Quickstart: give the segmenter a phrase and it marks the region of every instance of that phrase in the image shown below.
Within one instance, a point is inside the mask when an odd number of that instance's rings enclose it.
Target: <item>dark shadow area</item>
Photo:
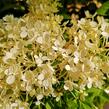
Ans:
[[[26,4],[26,0],[19,1],[13,0],[0,0],[0,18],[4,17],[5,15],[12,14],[16,17],[20,17],[27,13],[28,13],[28,5]]]

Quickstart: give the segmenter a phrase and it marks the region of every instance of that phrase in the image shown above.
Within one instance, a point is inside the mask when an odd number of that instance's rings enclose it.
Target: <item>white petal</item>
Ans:
[[[20,34],[21,38],[23,38],[27,37],[28,33],[26,31],[22,31]]]
[[[39,57],[36,55],[34,55],[34,58],[37,59]]]
[[[74,58],[74,63],[77,64],[79,60],[79,58]]]
[[[36,62],[38,66],[41,66],[43,62],[41,58],[37,58],[39,59],[35,59]]]
[[[43,86],[47,89],[49,85],[49,84],[48,80],[44,80],[43,82]]]
[[[38,75],[38,80],[42,80],[40,81],[44,80],[44,74],[40,73],[42,74]]]
[[[32,89],[32,87],[28,85],[27,84],[26,89],[27,91],[31,91]]]
[[[36,105],[40,105],[40,101],[36,101],[35,103]]]
[[[108,94],[109,94],[109,90],[107,89],[103,90]]]
[[[11,75],[7,77],[6,82],[6,83],[10,85],[14,83],[15,81],[15,76],[13,75]]]
[[[23,107],[19,107],[19,109],[26,109]]]
[[[79,57],[79,52],[77,51],[75,51],[74,54],[75,57]]]
[[[42,44],[43,42],[43,38],[41,36],[36,39],[37,43],[38,43]]]
[[[26,75],[22,75],[21,79],[26,82],[27,80],[25,76]]]
[[[56,97],[56,98],[57,103],[60,99],[60,97]]]
[[[60,44],[60,43],[57,39],[54,43],[55,46],[59,46]]]
[[[85,44],[88,48],[92,48],[93,46],[93,44],[88,41],[85,41]]]
[[[65,84],[64,87],[64,89],[67,90],[69,89],[69,86],[68,88]]]
[[[90,88],[92,87],[92,84],[93,82],[91,78],[88,78],[88,80],[87,87]]]
[[[13,107],[17,107],[18,105],[18,103],[12,103],[11,106]]]
[[[37,100],[41,100],[43,97],[42,93],[41,95],[40,93],[37,97]]]
[[[58,49],[58,47],[54,46],[52,46],[52,49],[57,51]]]
[[[105,37],[108,38],[109,37],[109,33],[105,32],[100,33]]]
[[[90,24],[92,27],[97,27],[97,23],[95,21],[91,21]]]
[[[70,65],[65,65],[65,69],[68,71],[71,70]]]
[[[13,34],[9,34],[8,37],[9,38],[14,38],[14,35]]]

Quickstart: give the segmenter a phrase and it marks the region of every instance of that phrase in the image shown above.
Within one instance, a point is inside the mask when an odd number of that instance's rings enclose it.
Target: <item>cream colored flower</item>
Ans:
[[[44,97],[43,94],[39,94],[38,96],[37,94],[37,99],[38,101],[42,99]]]
[[[103,35],[107,40],[109,37],[109,33],[104,31],[100,34]]]
[[[79,61],[79,59],[80,55],[78,51],[75,51],[74,54],[74,62],[76,65]]]
[[[19,109],[26,109],[23,107],[19,107]]]
[[[21,31],[20,36],[22,38],[26,38],[28,34],[27,29],[26,27],[21,27]]]
[[[93,81],[89,76],[87,83],[87,87],[90,88],[92,87]]]
[[[40,105],[41,102],[40,101],[36,101],[35,103],[36,105]]]
[[[37,79],[41,81],[44,80],[44,74],[42,73],[40,74],[39,74],[37,78],[39,78]]]
[[[44,80],[43,83],[43,87],[44,85],[45,89],[49,89],[48,88],[50,84],[48,80]]]
[[[71,70],[70,65],[65,65],[65,69],[68,71],[70,71]]]
[[[43,44],[43,38],[44,37],[40,36],[38,38],[37,36],[36,42],[40,44]]]
[[[28,33],[26,31],[22,31],[20,34],[20,37],[23,38],[27,37]]]
[[[15,59],[15,55],[17,54],[18,50],[19,49],[15,46],[14,48],[11,48],[9,52],[6,52],[5,56],[3,58],[3,62],[6,63],[8,63],[6,62],[10,59]]]
[[[42,66],[43,62],[43,61],[48,60],[49,60],[47,56],[43,56],[42,52],[41,54],[40,52],[39,55],[40,56],[34,55],[35,61],[38,66]]]
[[[9,75],[6,80],[6,83],[10,85],[14,83],[15,81],[15,76],[13,75]]]

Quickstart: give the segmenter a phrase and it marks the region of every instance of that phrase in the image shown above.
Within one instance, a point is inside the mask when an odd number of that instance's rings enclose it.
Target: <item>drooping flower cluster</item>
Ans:
[[[105,75],[108,77],[109,69],[108,53],[108,49],[109,25],[105,19],[101,17],[97,17],[97,21],[93,21],[93,15],[92,18],[83,18],[77,21],[72,20],[73,26],[70,28],[66,27],[65,24],[61,24],[62,16],[56,15],[58,2],[52,0],[27,0],[30,5],[30,12],[26,15],[20,18],[16,18],[12,15],[8,15],[3,18],[0,22],[0,106],[3,107],[4,105],[4,109],[11,109],[12,107],[22,109],[28,109],[29,107],[28,100],[28,96],[37,98],[36,104],[39,104],[41,100],[45,96],[49,96],[58,97],[62,95],[64,91],[68,90],[72,91],[74,88],[78,90],[85,90],[86,86],[87,88],[96,87],[101,88],[104,83]],[[22,92],[26,94],[26,98],[25,102],[21,101]],[[61,88],[56,86],[62,82],[62,80],[64,84]]]

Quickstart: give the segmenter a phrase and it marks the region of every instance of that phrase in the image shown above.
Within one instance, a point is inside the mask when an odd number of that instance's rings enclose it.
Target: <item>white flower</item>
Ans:
[[[15,76],[13,75],[9,75],[6,80],[6,83],[10,85],[14,83],[15,81]]]
[[[104,91],[108,94],[109,94],[109,89],[105,89]]]
[[[9,52],[6,52],[6,54],[3,58],[3,62],[6,63],[7,63],[7,60],[12,58],[13,56],[13,54]]]
[[[79,61],[79,59],[80,55],[78,51],[75,51],[74,54],[74,62],[76,65]]]
[[[38,66],[42,66],[43,61],[48,60],[49,60],[47,56],[43,56],[42,53],[39,53],[39,56],[35,55],[34,56],[36,63]]]
[[[20,37],[23,38],[27,37],[28,34],[27,29],[26,27],[21,27],[21,30]]]
[[[109,35],[109,33],[103,31],[101,34],[107,39],[108,39]]]
[[[43,87],[44,85],[45,89],[47,89],[49,85],[49,81],[48,80],[44,80],[43,83]]]
[[[29,84],[28,86],[27,84],[26,89],[28,92],[32,90],[32,88]]]
[[[88,42],[90,41],[85,41],[85,45],[89,48],[92,48],[93,47],[93,43]]]
[[[90,88],[92,87],[93,81],[89,76],[87,83],[87,87]]]
[[[91,21],[90,24],[93,28],[97,27],[97,23],[95,21]]]
[[[70,65],[65,65],[65,69],[68,71],[70,71],[71,70]]]
[[[57,103],[60,99],[60,96],[59,96],[57,97],[56,98]]]
[[[95,62],[93,62],[89,60],[88,63],[89,67],[90,65],[91,70],[94,70],[95,66],[96,67],[94,63]]]
[[[79,57],[80,55],[78,51],[75,51],[74,54],[75,57]]]
[[[20,37],[23,38],[27,37],[28,34],[27,31],[23,31],[20,33]]]
[[[79,58],[77,57],[74,58],[74,62],[76,65],[79,61]]]
[[[6,52],[5,56],[3,58],[3,62],[6,63],[7,63],[8,59],[15,59],[15,56],[18,51],[18,48],[16,47],[12,48],[11,48],[9,52]]]
[[[53,47],[52,45],[52,49],[56,51],[59,50],[60,46],[60,44],[59,40],[55,40],[54,45]]]
[[[43,94],[39,94],[38,96],[37,94],[37,99],[38,101],[42,99],[44,97]]]
[[[8,35],[8,38],[14,38],[14,35],[12,33]]]
[[[19,109],[26,109],[23,107],[19,107]]]
[[[36,105],[40,105],[41,102],[40,101],[36,101],[35,103]]]
[[[64,87],[65,90],[69,90],[69,86],[68,88],[65,84]]]
[[[22,75],[21,79],[26,82],[27,80],[25,76],[25,75],[22,74]]]
[[[44,80],[44,74],[42,73],[38,75],[38,80],[42,80],[40,81]]]
[[[11,107],[17,107],[18,105],[18,103],[13,103],[12,102]]]
[[[85,18],[81,18],[78,22],[79,25],[85,25],[86,21]]]
[[[38,38],[37,36],[36,42],[40,44],[43,44],[43,37],[39,36]]]
[[[3,72],[7,75],[12,75],[13,73],[13,69],[14,68],[10,67]]]

